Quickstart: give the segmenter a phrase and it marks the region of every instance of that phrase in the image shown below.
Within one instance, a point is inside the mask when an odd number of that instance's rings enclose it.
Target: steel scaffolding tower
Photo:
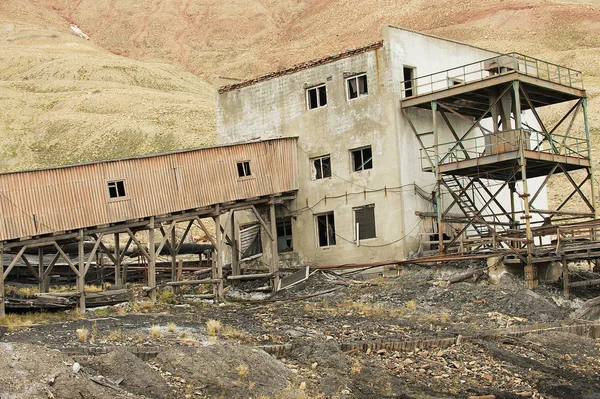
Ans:
[[[540,251],[550,238],[547,227],[578,221],[596,219],[597,215],[590,134],[587,115],[587,100],[581,72],[515,53],[510,53],[402,82],[401,111],[421,146],[422,169],[434,173],[437,181],[435,196],[436,214],[440,254],[454,249],[461,252],[477,251],[483,248],[507,252],[523,264],[528,287],[534,288],[538,282],[536,262]],[[547,185],[554,180],[565,187],[554,191],[561,196],[555,209],[539,206],[545,196]]]

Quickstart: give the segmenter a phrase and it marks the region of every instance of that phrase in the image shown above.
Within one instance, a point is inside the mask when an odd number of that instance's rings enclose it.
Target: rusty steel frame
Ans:
[[[452,86],[445,90],[415,96],[401,100],[401,111],[421,147],[424,156],[431,168],[423,168],[436,174],[436,191],[438,230],[440,241],[438,248],[441,257],[469,227],[485,223],[494,237],[494,241],[520,243],[519,245],[506,245],[525,263],[528,286],[533,287],[538,283],[533,259],[535,244],[533,240],[531,214],[538,214],[546,222],[560,215],[575,218],[598,217],[589,128],[587,114],[587,100],[584,90],[562,87],[514,72],[503,76],[457,87]],[[544,158],[542,162],[549,164],[533,173],[546,177],[531,197],[527,183],[528,161],[522,135],[519,139],[516,162],[505,171],[501,180],[496,180],[493,165],[484,172],[474,167],[474,171],[466,170],[466,175],[453,172],[449,169],[441,170],[442,164],[453,151],[462,152],[466,161],[474,157],[468,151],[464,141],[479,128],[482,134],[494,133],[480,124],[500,101],[512,89],[510,117],[518,130],[525,126],[520,117],[522,103],[529,108],[538,124],[540,130],[533,129],[541,139],[531,152],[548,152],[552,154],[560,154],[567,140],[571,135],[579,112],[583,111],[583,126],[586,136],[587,151],[578,151],[573,157],[586,161],[574,166],[564,165],[555,158]],[[459,93],[463,96],[468,96],[469,92],[493,85],[500,87],[499,94],[490,99],[488,108],[476,117],[462,114],[460,107],[447,104],[443,100]],[[536,106],[535,90],[531,93],[529,88],[536,84],[547,90],[556,90],[557,94],[551,99],[556,103],[575,100],[574,105],[550,128],[537,110],[541,105]],[[551,177],[560,174],[564,174],[572,189],[555,211],[536,209],[533,203],[547,187]],[[427,147],[408,110],[415,107],[431,109],[434,147]],[[465,215],[465,224],[449,243],[444,245],[442,237],[444,220],[456,205]],[[444,122],[455,141],[445,155],[439,153],[438,114]],[[591,213],[562,211],[575,197],[581,199]],[[497,223],[485,221],[485,217],[502,218],[504,215],[512,226],[509,232],[501,232]],[[510,211],[499,201],[498,196],[508,184],[510,188],[511,206]],[[447,114],[469,121],[470,126],[460,129],[455,128]],[[482,180],[491,178],[503,184],[493,193]],[[566,132],[561,142],[552,140],[553,134],[567,123]],[[519,195],[523,203],[523,211],[516,212],[514,206],[514,195]],[[578,183],[572,174],[578,170],[586,170],[586,176]],[[453,200],[444,207],[441,201],[444,194],[442,185]],[[476,210],[472,215],[460,205],[463,197],[470,198],[467,208]],[[481,203],[469,197],[467,190],[478,190]],[[586,183],[590,184],[591,194],[590,198],[582,191]],[[518,180],[522,182],[522,193],[517,193],[515,184]],[[445,175],[453,175],[454,182],[447,182]],[[499,214],[492,211],[492,203],[499,209]],[[544,151],[541,147],[546,141],[550,147]],[[520,212],[522,223],[518,223],[516,217]],[[544,104],[544,100],[537,99],[537,104]],[[522,233],[525,237],[518,239]],[[504,167],[497,163],[498,168]],[[562,92],[566,93],[563,99]]]

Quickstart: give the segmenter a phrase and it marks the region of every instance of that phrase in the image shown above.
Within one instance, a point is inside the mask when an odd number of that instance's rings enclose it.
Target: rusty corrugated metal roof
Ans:
[[[0,174],[0,241],[65,231],[190,210],[216,204],[293,191],[298,189],[297,172],[296,137],[275,139],[214,147],[208,147],[168,153],[45,169]],[[122,181],[125,192],[124,197],[110,198],[108,182]],[[251,176],[239,178],[237,166],[237,161],[250,161]]]

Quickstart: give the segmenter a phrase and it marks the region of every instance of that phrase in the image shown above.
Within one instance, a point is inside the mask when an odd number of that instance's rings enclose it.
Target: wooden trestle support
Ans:
[[[84,312],[86,307],[85,278],[95,258],[103,254],[114,264],[114,285],[121,286],[127,282],[128,270],[123,260],[130,247],[134,245],[147,265],[148,270],[146,290],[151,301],[157,301],[156,263],[158,254],[166,247],[171,259],[171,281],[165,284],[172,287],[184,285],[199,285],[206,284],[212,286],[212,298],[217,301],[224,300],[224,265],[227,247],[231,247],[231,279],[248,279],[269,276],[273,292],[277,290],[279,279],[275,206],[295,197],[270,196],[268,197],[216,205],[178,214],[154,216],[141,220],[132,221],[101,227],[97,227],[43,237],[31,238],[0,244],[0,317],[5,316],[5,280],[20,260],[38,282],[40,293],[45,293],[49,290],[51,273],[59,260],[64,261],[76,277],[76,294],[78,298],[77,310]],[[236,238],[235,212],[250,211],[259,222],[263,231],[269,238],[269,245],[262,251],[269,256],[268,273],[243,276],[240,268],[238,244]],[[194,224],[200,228],[214,247],[214,252],[211,258],[211,277],[198,280],[180,281],[177,257]],[[38,248],[38,267],[36,271],[25,254],[25,250]],[[77,257],[73,260],[64,249],[65,245],[77,242]],[[48,265],[44,264],[44,248],[52,248],[56,253]],[[185,223],[184,233],[177,239],[176,228],[179,223]],[[110,248],[101,240],[112,235],[115,248]],[[143,244],[136,235],[143,232],[147,233],[148,245]],[[204,223],[205,218],[211,218],[215,227],[213,233]],[[92,250],[86,254],[84,243],[90,240],[94,242]],[[257,207],[263,207],[268,213],[268,223],[261,215]],[[3,257],[8,254],[12,255],[10,262],[6,265]],[[123,235],[127,237],[125,245],[121,247],[120,243]]]

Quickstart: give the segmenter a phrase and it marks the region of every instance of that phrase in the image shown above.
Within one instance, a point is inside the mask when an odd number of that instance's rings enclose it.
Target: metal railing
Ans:
[[[482,80],[517,71],[520,73],[569,87],[584,89],[582,72],[576,70],[513,52],[457,67],[403,81],[401,85],[402,98],[408,98],[448,89],[453,86]]]
[[[522,145],[527,150],[565,156],[570,156],[584,158],[589,158],[589,148],[586,139],[556,134],[546,136],[540,132],[524,129],[517,129],[481,135],[457,141],[452,141],[420,149],[420,157],[422,170],[436,164],[440,165],[514,151],[518,151]],[[439,161],[436,162],[436,155]]]

